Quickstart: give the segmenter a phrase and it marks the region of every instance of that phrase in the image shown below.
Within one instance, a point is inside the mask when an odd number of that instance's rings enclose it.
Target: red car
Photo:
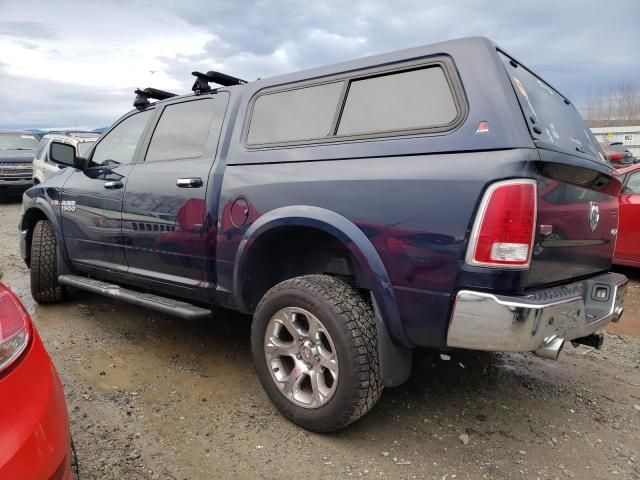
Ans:
[[[637,164],[618,170],[617,174],[624,186],[619,197],[619,221],[617,239],[613,262],[616,264],[636,267],[640,267],[640,164]]]
[[[71,457],[71,443],[67,410],[62,385],[57,373],[25,308],[9,288],[0,282],[0,479],[23,480],[72,480]]]

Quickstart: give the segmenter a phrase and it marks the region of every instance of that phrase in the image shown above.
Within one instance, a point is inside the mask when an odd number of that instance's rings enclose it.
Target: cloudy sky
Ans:
[[[463,0],[358,0],[346,1],[322,0],[295,1],[283,0],[242,1],[194,0],[104,0],[97,2],[74,0],[0,0],[0,128],[105,127],[131,108],[134,88],[147,86],[187,93],[192,83],[191,70],[218,70],[250,80],[355,58],[470,35],[482,35],[490,37],[580,105],[590,94],[627,81],[640,87],[640,0],[537,0],[533,1]]]

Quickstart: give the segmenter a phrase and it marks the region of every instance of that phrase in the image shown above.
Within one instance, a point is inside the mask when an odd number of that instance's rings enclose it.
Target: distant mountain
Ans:
[[[93,132],[102,134],[100,133],[102,133],[108,129],[110,127],[99,127],[101,128],[97,128],[93,130],[91,131]]]
[[[26,130],[36,135],[43,135],[47,133],[48,132],[38,129],[28,129]]]

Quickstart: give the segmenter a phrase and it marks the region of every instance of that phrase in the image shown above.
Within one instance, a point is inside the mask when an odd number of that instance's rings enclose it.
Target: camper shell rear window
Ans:
[[[608,163],[594,136],[573,104],[551,86],[528,69],[501,51],[497,51],[506,69],[532,137],[540,146],[586,156],[604,163]]]

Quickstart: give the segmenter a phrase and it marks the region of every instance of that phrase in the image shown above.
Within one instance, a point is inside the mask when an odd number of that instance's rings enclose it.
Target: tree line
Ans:
[[[583,109],[583,114],[588,122],[594,122],[603,123],[617,121],[640,121],[640,89],[632,83],[627,81],[623,81],[616,85],[604,90],[600,89],[589,93],[586,104]]]

